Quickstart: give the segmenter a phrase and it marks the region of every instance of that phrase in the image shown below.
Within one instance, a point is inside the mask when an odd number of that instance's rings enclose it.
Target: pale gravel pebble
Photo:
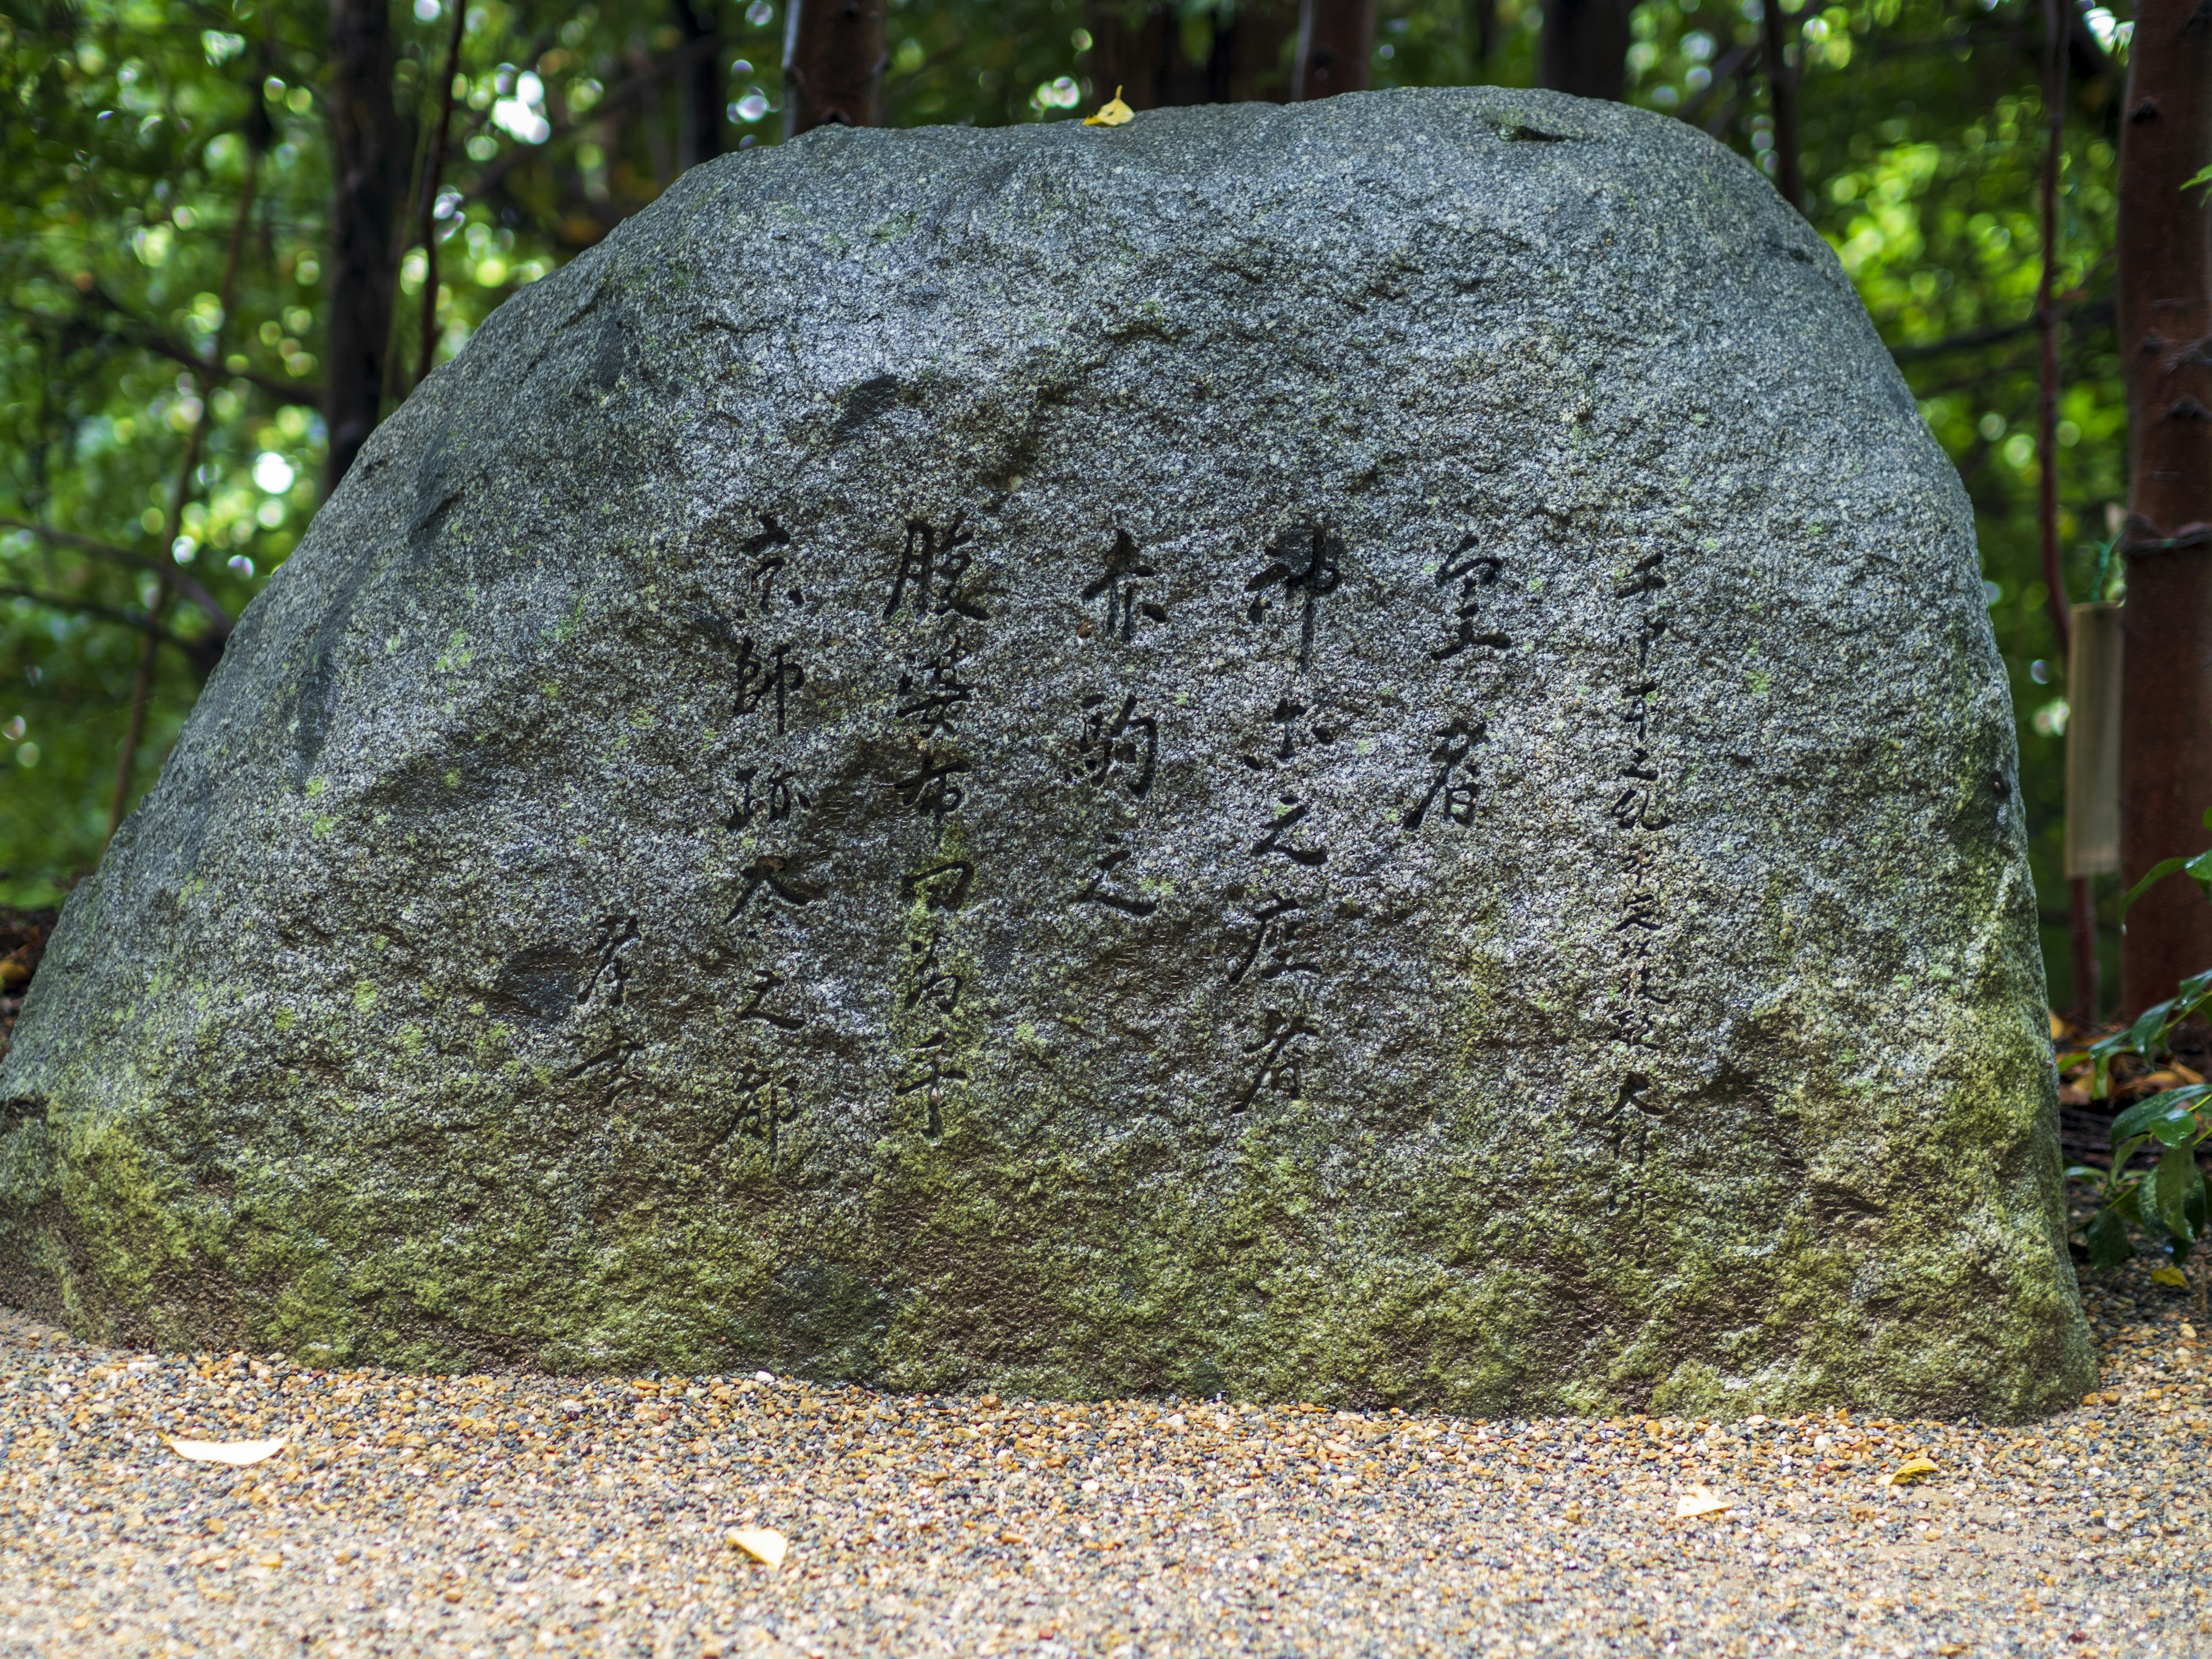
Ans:
[[[1810,1418],[1723,1425],[1559,1419],[1476,1425],[1447,1417],[1158,1400],[1089,1406],[887,1397],[784,1378],[618,1379],[329,1373],[234,1356],[204,1364],[99,1350],[10,1313],[0,1321],[0,1654],[483,1655],[1179,1654],[1823,1655],[2212,1653],[2204,1352],[2181,1334],[2205,1326],[2202,1296],[2153,1287],[2136,1268],[2092,1308],[2109,1401],[2030,1429]],[[247,1470],[187,1463],[160,1445],[158,1432],[240,1439],[289,1431],[293,1449]],[[792,1542],[781,1571],[749,1563],[724,1537],[741,1525],[775,1526]],[[1674,1522],[1674,1498],[1701,1481],[1736,1500],[1722,1524]],[[1879,1486],[1879,1474],[1924,1449],[1948,1473],[1903,1492]]]

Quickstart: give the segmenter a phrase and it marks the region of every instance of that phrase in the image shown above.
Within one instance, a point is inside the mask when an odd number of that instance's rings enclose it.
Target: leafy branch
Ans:
[[[219,635],[228,635],[233,626],[232,617],[206,589],[170,562],[162,562],[97,539],[10,516],[0,515],[0,527],[26,532],[57,545],[66,546],[153,574],[194,604],[207,617]]]

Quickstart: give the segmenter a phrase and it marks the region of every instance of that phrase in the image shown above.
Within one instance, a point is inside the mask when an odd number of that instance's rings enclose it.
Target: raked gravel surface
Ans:
[[[2173,1659],[2212,1654],[2203,1290],[2153,1286],[2138,1268],[2091,1299],[2103,1373],[2095,1402],[2032,1428],[1820,1416],[1719,1425],[1671,1419],[1469,1421],[1441,1415],[1171,1400],[1073,1405],[979,1397],[902,1398],[767,1376],[591,1378],[319,1370],[248,1354],[178,1358],[106,1351],[0,1312],[0,1655],[732,1655],[2123,1654]],[[185,1462],[160,1437],[292,1437],[280,1457],[241,1470]],[[728,1542],[730,1529],[760,1525],[790,1540],[780,1570],[757,1564]],[[1734,1502],[1718,1518],[1677,1522],[1676,1500],[1701,1484]],[[1879,1479],[1917,1452],[1944,1472],[1903,1489]]]

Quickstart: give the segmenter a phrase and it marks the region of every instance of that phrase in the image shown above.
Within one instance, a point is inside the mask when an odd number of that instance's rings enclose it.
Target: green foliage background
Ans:
[[[327,306],[324,252],[331,167],[323,0],[83,0],[0,12],[0,514],[155,556],[186,434],[205,399],[211,414],[176,554],[234,615],[288,555],[315,508],[323,452],[317,380]],[[2039,8],[2023,0],[1858,0],[1795,13],[1808,216],[1838,251],[1975,501],[1992,616],[2013,681],[2054,1000],[2070,995],[2059,858],[2063,716],[2034,528],[2038,184],[2043,154]],[[436,353],[449,356],[503,298],[596,240],[675,177],[679,136],[677,0],[573,9],[524,0],[472,0],[466,20],[455,162],[441,204]],[[0,531],[0,902],[51,903],[97,860],[152,578],[24,531]],[[2081,14],[2061,191],[2066,331],[2059,484],[2070,598],[2087,599],[2109,505],[2124,498],[2124,404],[2112,328],[2117,125],[2126,27],[2098,9]],[[892,125],[1073,119],[1110,93],[1089,81],[1090,15],[1076,0],[891,0],[884,109]],[[1768,159],[1774,133],[1764,83],[1744,64],[1759,33],[1760,0],[1650,0],[1633,14],[1632,101],[1697,121],[1746,153]],[[1477,7],[1443,0],[1381,0],[1375,84],[1531,83],[1541,12],[1535,0],[1498,0],[1493,51],[1477,51]],[[728,149],[780,138],[781,0],[714,0]],[[205,619],[185,605],[165,611],[148,732],[130,793],[149,787],[212,659]],[[450,13],[416,0],[398,6],[399,103],[417,131],[434,114]],[[230,316],[216,298],[253,143],[264,145]],[[398,361],[414,362],[423,264],[417,248],[403,268]],[[1180,3],[1182,49],[1201,58],[1233,4]]]

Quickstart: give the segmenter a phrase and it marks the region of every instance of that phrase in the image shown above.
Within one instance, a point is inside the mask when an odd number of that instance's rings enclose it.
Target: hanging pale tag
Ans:
[[[2065,874],[2069,878],[2094,876],[2119,871],[2118,776],[2123,605],[2100,602],[2073,605],[2067,677],[2067,720],[2065,730]]]

